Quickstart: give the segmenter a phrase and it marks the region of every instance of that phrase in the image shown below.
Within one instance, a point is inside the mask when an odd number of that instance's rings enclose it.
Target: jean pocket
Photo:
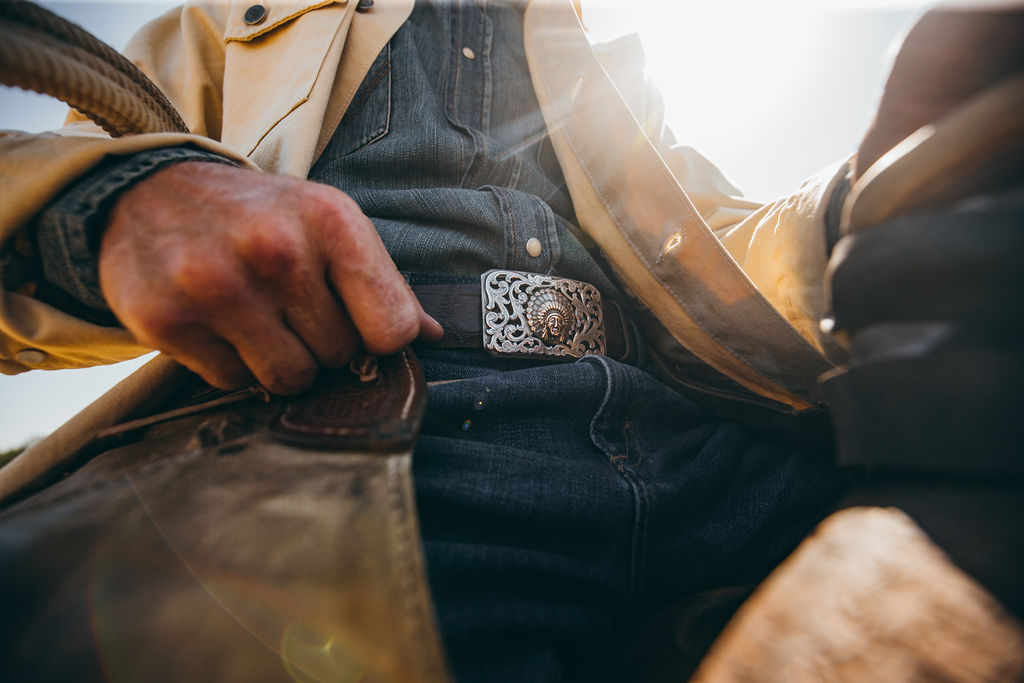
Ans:
[[[391,111],[391,45],[387,44],[371,66],[322,155],[321,159],[328,161],[357,151],[383,138],[389,131]]]

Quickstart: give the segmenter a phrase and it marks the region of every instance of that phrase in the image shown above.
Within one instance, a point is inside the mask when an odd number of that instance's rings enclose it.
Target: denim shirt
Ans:
[[[590,282],[611,296],[614,289],[576,236],[572,206],[533,91],[522,41],[523,6],[515,0],[460,0],[448,2],[418,2],[409,19],[379,55],[326,148],[309,173],[310,179],[337,187],[350,195],[371,219],[400,270],[409,274],[414,282],[475,281],[487,269],[500,268],[558,274]]]
[[[373,222],[397,266],[413,283],[474,282],[488,269],[500,268],[556,274],[590,282],[607,298],[621,302],[621,296],[583,243],[573,221],[573,208],[531,85],[523,43],[523,2],[519,0],[418,1],[409,19],[375,60],[333,136],[311,170],[308,179],[339,188],[350,195]],[[38,237],[48,282],[94,311],[104,306],[96,275],[96,253],[105,210],[122,189],[165,163],[213,156],[193,150],[155,150],[97,170],[69,189],[40,215]]]

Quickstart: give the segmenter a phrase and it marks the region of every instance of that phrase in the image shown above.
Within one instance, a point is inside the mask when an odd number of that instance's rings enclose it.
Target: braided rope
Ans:
[[[0,0],[0,83],[54,96],[87,116],[113,136],[154,132],[187,132],[187,127],[167,98],[139,69],[122,55],[77,26],[52,13],[25,0]]]

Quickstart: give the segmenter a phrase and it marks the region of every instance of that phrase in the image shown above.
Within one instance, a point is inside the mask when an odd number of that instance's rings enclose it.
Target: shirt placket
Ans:
[[[486,13],[486,2],[481,0],[456,0],[450,4],[451,22],[451,41],[450,46],[452,65],[451,72],[454,76],[448,114],[458,123],[475,132],[488,133],[492,94],[492,78],[491,63],[492,41],[491,25]]]

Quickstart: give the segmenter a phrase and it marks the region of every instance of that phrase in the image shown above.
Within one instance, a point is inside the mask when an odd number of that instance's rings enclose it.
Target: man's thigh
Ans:
[[[733,422],[718,420],[641,370],[603,358],[521,367],[471,354],[437,352],[420,355],[430,386],[427,416],[413,459],[413,477],[430,583],[451,665],[460,680],[551,680],[563,675],[567,658],[602,657],[610,638],[673,602],[717,587],[757,583],[824,515],[838,488],[833,470],[787,450]]]

